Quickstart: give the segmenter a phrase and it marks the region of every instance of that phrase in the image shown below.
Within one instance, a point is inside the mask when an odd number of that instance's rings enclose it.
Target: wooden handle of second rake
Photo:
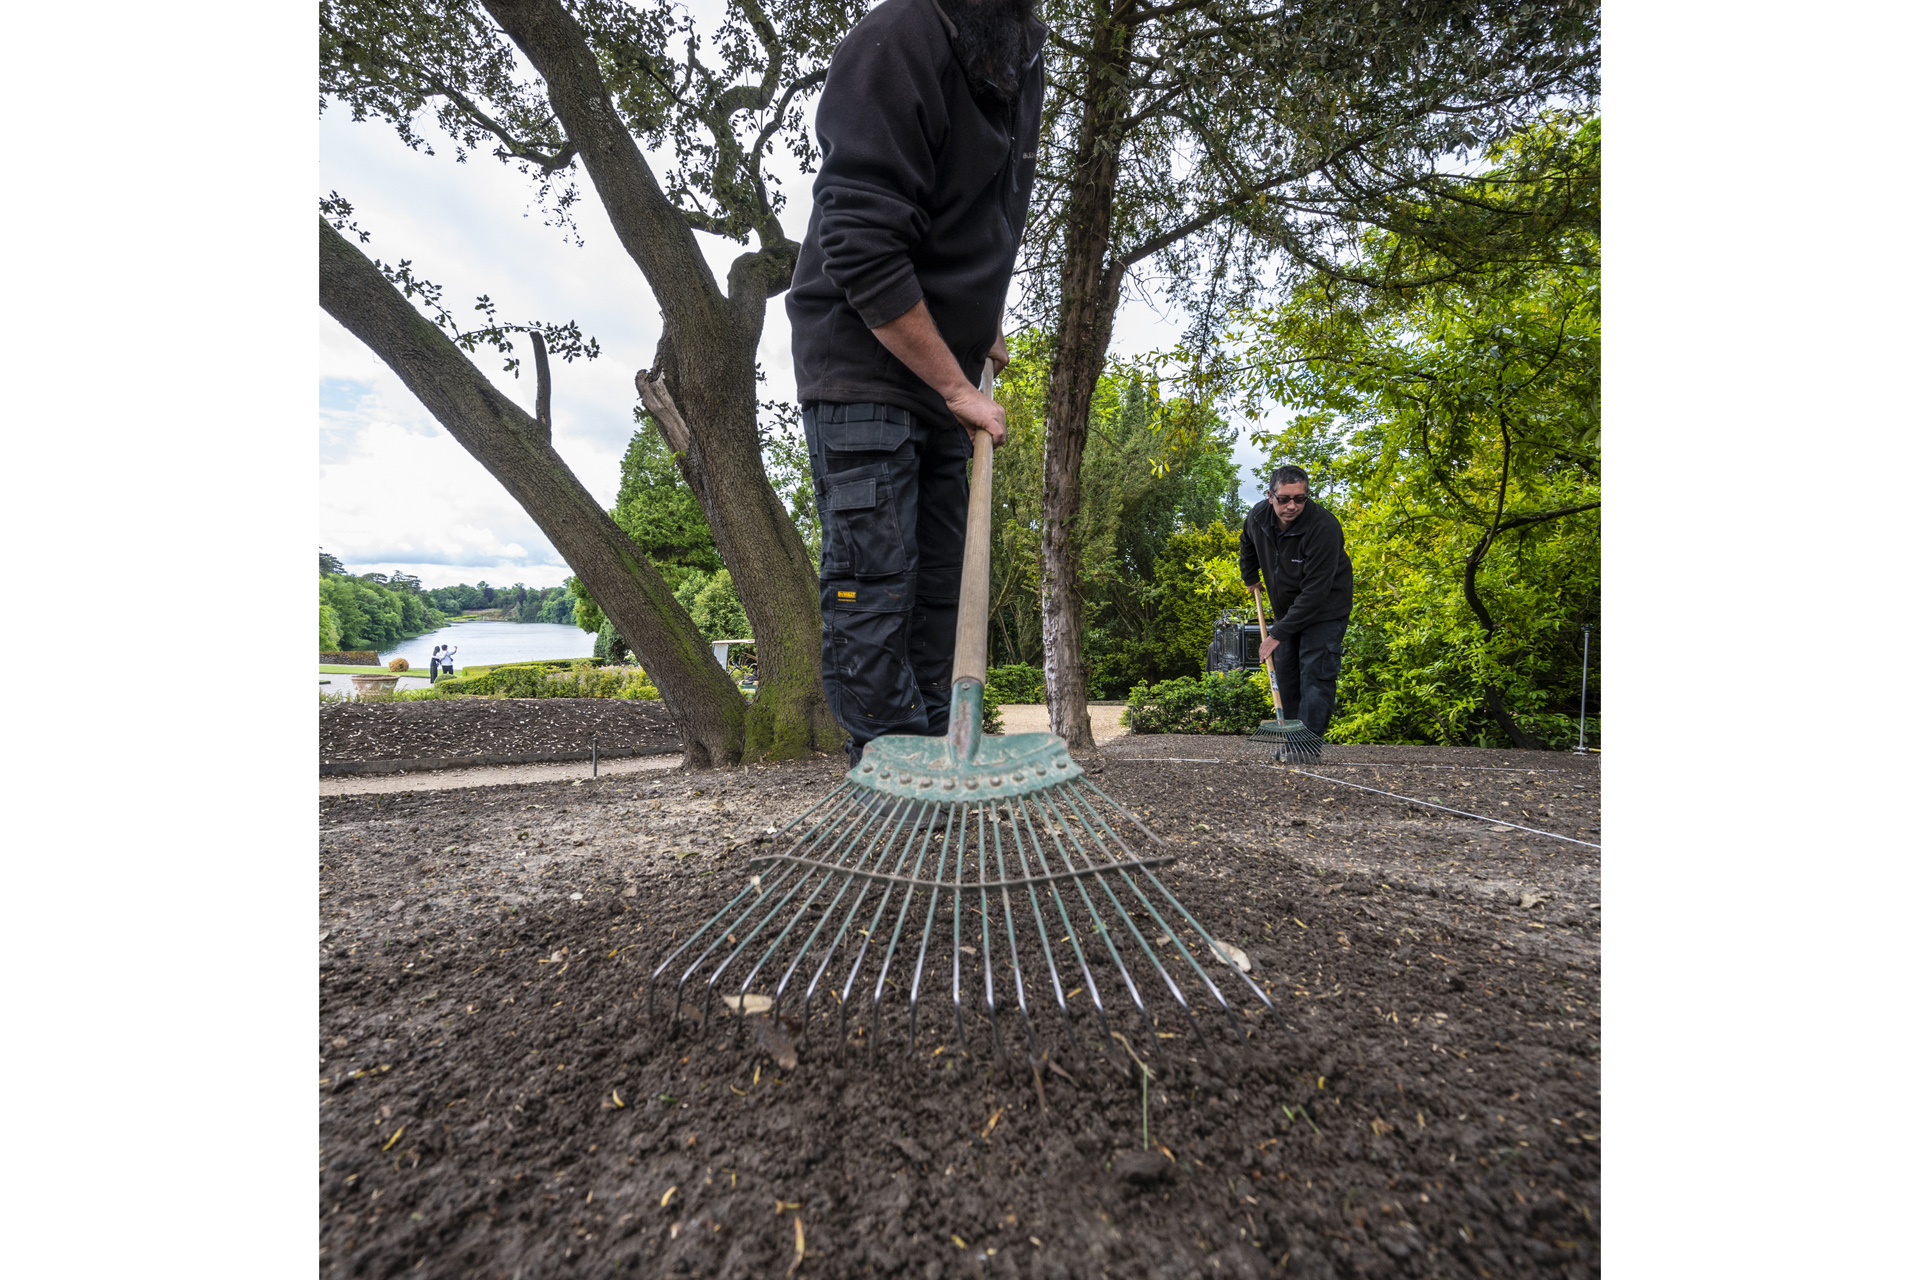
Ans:
[[[1273,703],[1276,719],[1284,719],[1277,683],[1277,679],[1270,655],[1261,661],[1268,674],[1270,693]],[[1252,590],[1255,602],[1262,646],[1268,639],[1262,604],[1260,586],[1256,583]]]
[[[984,682],[987,664],[988,612],[990,573],[991,498],[994,448],[991,436],[984,430],[972,431],[973,453],[959,607],[954,651],[953,680],[969,676]],[[990,395],[994,366],[990,357],[983,366],[978,389]]]

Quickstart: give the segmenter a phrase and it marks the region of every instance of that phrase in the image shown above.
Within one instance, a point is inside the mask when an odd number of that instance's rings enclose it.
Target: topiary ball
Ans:
[[[396,657],[387,664],[389,671],[402,672],[410,669],[409,663],[406,659]]]

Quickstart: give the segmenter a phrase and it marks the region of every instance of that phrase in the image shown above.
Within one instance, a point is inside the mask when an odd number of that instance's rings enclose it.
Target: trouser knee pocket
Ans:
[[[852,576],[860,579],[898,575],[906,570],[906,550],[899,523],[893,482],[886,464],[870,464],[830,474],[825,479],[826,491],[820,508],[824,527],[822,577]]]

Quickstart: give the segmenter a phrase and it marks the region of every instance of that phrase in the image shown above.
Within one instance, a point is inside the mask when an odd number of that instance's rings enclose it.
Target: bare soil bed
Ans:
[[[320,760],[324,762],[465,758],[586,751],[596,742],[601,751],[624,748],[677,748],[681,742],[664,704],[652,700],[584,698],[502,699],[465,698],[391,703],[328,703],[320,706]]]
[[[1179,1019],[1115,1018],[1131,1051],[1090,1033],[1036,1072],[1022,1049],[996,1061],[983,1011],[970,1005],[965,1046],[933,1019],[910,1050],[902,1025],[881,1024],[846,1048],[818,1016],[795,1041],[729,1020],[668,1034],[647,1014],[648,974],[661,955],[741,889],[756,837],[813,804],[842,774],[837,762],[332,799],[321,802],[320,1269],[324,1275],[492,1277],[604,1276],[1596,1276],[1599,1269],[1599,851],[1440,810],[1442,805],[1598,844],[1599,766],[1594,757],[1424,748],[1337,748],[1308,773],[1282,770],[1239,739],[1151,737],[1112,742],[1093,765],[1097,784],[1150,823],[1181,856],[1162,878],[1213,932],[1243,948],[1281,1017],[1259,1014],[1244,1044],[1210,1021],[1204,1046]]]

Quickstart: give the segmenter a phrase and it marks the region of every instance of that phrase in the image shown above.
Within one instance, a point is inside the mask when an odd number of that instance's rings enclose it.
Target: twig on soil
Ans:
[[[1128,1054],[1139,1068],[1141,1073],[1143,1150],[1152,1151],[1148,1126],[1148,1084],[1153,1075],[1152,1071],[1132,1049],[1125,1037],[1120,1032],[1110,1032],[1113,1038],[1121,1043]]]

